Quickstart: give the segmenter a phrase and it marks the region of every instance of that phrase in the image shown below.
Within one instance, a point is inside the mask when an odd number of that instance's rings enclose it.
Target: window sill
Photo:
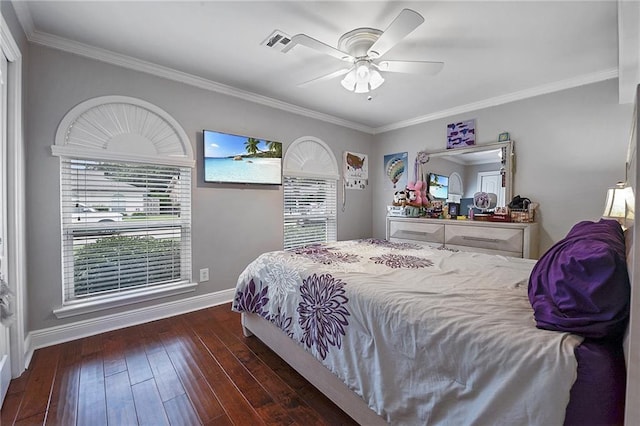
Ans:
[[[53,310],[54,315],[60,319],[95,312],[161,298],[195,291],[198,285],[197,283],[186,282],[182,284],[159,287],[151,289],[144,289],[123,294],[119,294],[89,301],[71,302]]]

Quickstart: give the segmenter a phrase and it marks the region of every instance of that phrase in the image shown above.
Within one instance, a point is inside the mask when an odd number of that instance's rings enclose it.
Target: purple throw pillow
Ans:
[[[564,239],[552,246],[539,260],[534,267],[529,280],[528,293],[538,328],[570,332],[589,338],[611,338],[620,337],[626,328],[629,314],[630,286],[626,263],[624,236],[621,226],[615,221],[602,219],[598,222],[583,221],[575,225]]]

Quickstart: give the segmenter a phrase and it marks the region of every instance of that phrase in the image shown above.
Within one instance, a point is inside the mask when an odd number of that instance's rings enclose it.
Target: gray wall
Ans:
[[[253,136],[283,142],[285,151],[289,143],[302,136],[314,136],[326,142],[332,149],[342,168],[342,153],[345,149],[370,155],[372,136],[364,133],[223,95],[37,45],[30,45],[31,60],[28,81],[29,93],[27,104],[29,129],[27,140],[27,205],[29,282],[29,330],[35,330],[101,315],[100,313],[58,321],[51,310],[61,304],[61,250],[59,200],[59,161],[50,151],[58,124],[70,109],[86,99],[106,95],[125,95],[139,98],[163,108],[180,123],[190,138],[198,161],[193,181],[192,220],[193,277],[197,280],[199,268],[210,268],[210,281],[199,285],[196,295],[234,288],[238,276],[245,266],[262,252],[282,249],[283,231],[282,187],[255,187],[203,183],[202,171],[202,129],[208,129]],[[338,239],[370,238],[372,226],[372,191],[370,187],[363,191],[349,191],[346,210],[338,214]],[[125,306],[109,313],[133,309]],[[341,185],[338,196],[342,197]]]
[[[411,163],[419,150],[438,151],[445,147],[447,123],[475,118],[478,144],[494,142],[501,131],[508,130],[514,139],[517,157],[513,191],[540,203],[537,219],[541,226],[540,240],[541,250],[545,250],[565,235],[569,228],[579,220],[596,219],[600,216],[606,188],[624,178],[624,166],[632,106],[617,104],[617,81],[613,80],[542,96],[401,129],[374,136],[171,81],[36,45],[29,45],[28,95],[26,99],[28,263],[29,329],[34,330],[100,315],[87,315],[59,321],[50,311],[61,303],[59,188],[59,162],[49,153],[58,124],[69,109],[88,98],[117,94],[137,97],[162,107],[181,124],[191,139],[198,162],[193,183],[193,270],[195,279],[200,268],[210,267],[211,281],[199,285],[197,295],[232,288],[243,267],[259,254],[282,248],[282,192],[280,187],[258,189],[240,186],[205,184],[202,175],[202,129],[247,134],[284,142],[285,146],[299,137],[308,135],[320,138],[330,146],[339,160],[346,149],[371,155],[370,186],[366,191],[349,191],[346,210],[338,216],[338,238],[384,237],[386,205],[391,202],[394,193],[384,189],[382,163],[384,154],[407,151]],[[109,312],[126,311],[132,307],[123,307]]]
[[[26,37],[18,20],[17,19],[13,6],[10,1],[0,1],[0,11],[4,19],[7,24],[12,35],[14,39],[18,45],[23,55],[26,55],[27,49],[27,42]]]
[[[540,223],[540,251],[544,251],[564,236],[573,224],[581,220],[597,220],[602,213],[607,188],[624,179],[626,152],[630,134],[632,105],[618,105],[617,80],[602,82],[446,118],[376,135],[374,153],[371,159],[370,173],[373,189],[374,237],[385,237],[385,206],[391,202],[393,194],[381,185],[384,178],[382,166],[384,154],[408,151],[410,164],[419,150],[438,151],[446,147],[446,124],[476,118],[476,144],[495,142],[499,133],[506,130],[515,141],[516,165],[514,179],[514,192],[540,203],[536,221]]]

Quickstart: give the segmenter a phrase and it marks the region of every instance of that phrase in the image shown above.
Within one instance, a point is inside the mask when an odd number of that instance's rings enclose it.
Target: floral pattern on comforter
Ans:
[[[232,310],[257,314],[272,323],[314,356],[366,402],[376,412],[392,424],[520,424],[537,425],[562,424],[577,366],[573,351],[581,340],[572,334],[536,330],[526,292],[533,261],[481,254],[440,250],[415,244],[373,239],[364,239],[303,247],[295,250],[264,253],[247,266],[238,279]]]
[[[339,270],[341,264],[367,263],[366,254],[371,246],[397,250],[418,250],[421,246],[408,243],[395,243],[384,240],[369,239],[358,241],[350,246],[316,244],[294,249],[288,252],[267,253],[259,258],[243,272],[239,279],[232,310],[258,314],[273,323],[289,336],[297,340],[324,360],[331,347],[341,348],[342,339],[349,324],[348,318],[350,314],[347,308],[348,298],[345,294],[345,282],[328,273],[323,274],[313,273],[303,278],[302,271],[313,265],[332,266]],[[421,268],[434,265],[429,259],[413,255],[382,253],[378,256],[373,256],[368,259],[377,264],[382,264],[390,268]],[[281,305],[287,296],[297,298],[295,312],[288,310]],[[298,332],[293,331],[293,316],[297,318]],[[353,249],[363,254],[357,254]]]

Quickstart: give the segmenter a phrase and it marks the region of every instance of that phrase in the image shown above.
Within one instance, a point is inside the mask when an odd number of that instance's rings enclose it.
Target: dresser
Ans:
[[[517,257],[534,259],[538,258],[538,223],[516,223],[439,219],[392,217],[387,217],[386,238],[391,241],[420,243],[432,246],[465,251],[471,251]]]

